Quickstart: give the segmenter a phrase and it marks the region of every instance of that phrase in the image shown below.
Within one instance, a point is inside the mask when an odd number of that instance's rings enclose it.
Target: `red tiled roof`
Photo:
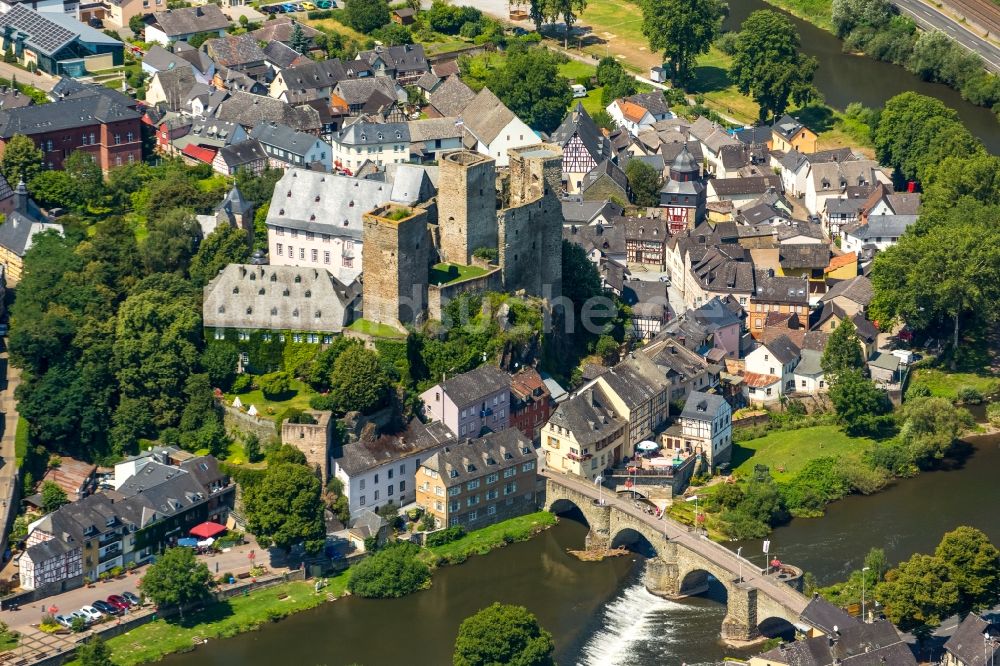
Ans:
[[[743,376],[747,385],[754,388],[763,388],[774,385],[776,383],[780,382],[780,378],[776,376],[750,372],[744,372]]]
[[[857,262],[857,255],[854,251],[843,255],[832,257],[829,264],[826,268],[826,273],[837,269]]]
[[[648,111],[646,109],[634,103],[623,99],[618,101],[619,107],[624,117],[629,121],[639,123]]]
[[[212,164],[217,151],[193,144],[187,144],[182,150],[182,154],[191,158],[202,162],[206,164]]]

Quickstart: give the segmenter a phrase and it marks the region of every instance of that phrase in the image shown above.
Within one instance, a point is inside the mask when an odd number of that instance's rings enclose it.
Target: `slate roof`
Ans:
[[[364,105],[374,95],[379,94],[392,100],[396,100],[396,93],[393,81],[387,77],[375,76],[376,77],[352,78],[344,79],[338,82],[335,89],[338,95],[350,106]]]
[[[443,422],[434,422],[424,425],[414,417],[400,433],[381,434],[369,439],[364,438],[344,444],[340,455],[334,459],[335,464],[346,472],[350,477],[409,456],[455,442],[455,437]]]
[[[675,378],[681,382],[685,382],[703,374],[713,367],[702,357],[686,347],[672,335],[665,335],[661,332],[652,343],[641,349],[638,353],[653,361],[661,372],[669,379]]]
[[[203,74],[208,74],[214,65],[214,63],[210,57],[199,49],[196,49],[185,42],[178,42],[174,47],[174,54],[192,65],[198,71]]]
[[[917,214],[909,215],[871,215],[864,221],[849,225],[842,230],[845,234],[858,238],[863,241],[878,239],[899,238],[911,226],[917,222],[919,218]]]
[[[915,215],[919,214],[921,199],[921,193],[915,193],[901,192],[886,195],[886,201],[896,215]]]
[[[340,59],[335,58],[330,60],[320,61],[307,60],[284,70],[279,74],[290,92],[295,92],[311,90],[322,88],[331,88],[341,81],[355,76],[356,72],[350,71]]]
[[[550,141],[565,148],[574,135],[579,137],[585,149],[595,162],[599,162],[611,156],[611,144],[594,122],[581,103],[577,103],[566,116],[558,128],[551,133]]]
[[[297,131],[287,126],[263,121],[254,126],[250,133],[251,138],[258,140],[263,144],[278,147],[294,155],[303,156],[316,142],[318,138],[313,135]]]
[[[357,58],[371,64],[378,58],[382,59],[390,69],[395,70],[399,74],[421,71],[428,71],[429,69],[423,46],[419,44],[388,46],[377,46],[372,50],[359,52]]]
[[[449,76],[429,95],[429,104],[437,110],[443,117],[459,117],[464,109],[477,95],[457,76]]]
[[[843,190],[845,187],[877,183],[876,174],[879,168],[878,162],[866,159],[840,162],[811,163],[809,176],[817,193]]]
[[[600,385],[595,384],[581,391],[558,405],[549,419],[549,423],[570,430],[579,444],[585,446],[602,439],[628,425],[628,421],[616,412],[610,400]]]
[[[788,277],[772,275],[767,270],[757,270],[755,274],[756,285],[754,299],[759,302],[788,304],[793,305],[808,305],[809,295],[808,281],[800,277]]]
[[[265,120],[287,125],[297,130],[306,131],[320,130],[321,126],[318,111],[308,106],[294,107],[280,100],[260,95],[239,91],[232,91],[228,97],[218,105],[215,114],[218,118],[235,122],[249,128]]]
[[[772,134],[770,126],[762,125],[747,128],[743,128],[735,130],[734,135],[742,144],[758,144],[767,143],[771,140]]]
[[[506,126],[518,117],[492,93],[488,88],[484,87],[468,104],[462,111],[461,116],[466,128],[482,143],[491,144]]]
[[[510,375],[496,366],[488,365],[482,365],[472,370],[449,378],[439,384],[442,391],[460,408],[480,401],[486,397],[498,391],[509,389],[510,383]]]
[[[462,128],[455,125],[455,121],[450,118],[430,118],[410,121],[407,122],[409,140],[413,142],[423,142],[451,138],[462,138]]]
[[[769,222],[776,219],[787,219],[785,213],[776,209],[771,205],[761,204],[742,209],[739,213],[739,217],[748,225],[755,225]],[[774,229],[769,229],[768,233],[773,235]]]
[[[900,637],[890,622],[884,620],[869,624],[855,623],[841,628],[837,634],[825,635],[785,644],[763,653],[757,657],[763,661],[771,660],[778,664],[788,664],[794,666],[831,666],[835,664],[854,666],[916,666],[917,662],[908,646]]]
[[[655,116],[661,115],[670,114],[670,110],[662,92],[655,90],[650,92],[635,94],[625,99],[642,107]]]
[[[204,6],[179,8],[152,13],[153,21],[163,33],[170,37],[175,37],[203,32],[223,30],[229,26],[230,22],[217,5],[209,3]]]
[[[378,145],[386,143],[401,142],[410,143],[409,127],[407,123],[372,123],[361,120],[348,125],[335,135],[333,139],[337,144],[344,146],[359,146]]]
[[[784,114],[780,119],[776,120],[772,127],[773,131],[786,140],[791,140],[798,132],[804,128],[803,124],[788,114]]]
[[[615,203],[608,201],[585,201],[579,198],[565,198],[560,201],[565,224],[580,224],[585,225],[603,212],[606,219],[611,219],[622,215],[623,209]]]
[[[858,276],[836,283],[827,292],[821,299],[822,302],[832,301],[836,298],[843,297],[855,302],[865,307],[870,303],[873,296],[873,289],[871,281],[866,276]]]
[[[766,345],[767,350],[782,364],[786,364],[796,360],[800,357],[800,350],[786,335],[780,335]]]
[[[717,154],[723,145],[735,145],[739,143],[739,140],[730,135],[725,129],[708,119],[700,116],[689,128],[689,134],[699,140],[707,148],[712,152]]]
[[[581,191],[584,193],[593,185],[598,182],[605,176],[611,179],[624,192],[628,192],[628,180],[624,171],[610,159],[606,159],[600,162],[584,176],[583,186]]]
[[[1000,628],[1000,623],[993,617],[991,621],[974,613],[969,613],[945,644],[943,649],[959,659],[964,666],[988,666],[1000,660]],[[992,646],[988,646],[984,638],[987,633],[993,640]]]
[[[633,313],[636,317],[641,318],[661,320],[665,319],[668,311],[668,285],[664,282],[648,280],[628,280],[623,283],[622,294],[623,300],[632,307]]]
[[[827,245],[820,243],[809,243],[805,244],[796,244],[782,245],[779,250],[779,258],[782,268],[825,268],[829,263],[831,252]]]
[[[735,256],[729,248],[720,247],[710,248],[699,261],[692,260],[691,273],[703,288],[709,291],[731,291],[751,293],[753,289],[753,264],[741,260]],[[743,249],[737,248],[741,254]]]
[[[426,72],[414,83],[417,87],[426,92],[433,91],[441,80],[439,77],[432,72]]]
[[[517,466],[537,459],[537,455],[530,441],[516,428],[508,428],[499,432],[488,433],[481,438],[469,439],[449,444],[422,463],[421,466],[436,471],[446,487],[457,486],[488,473]]]
[[[755,176],[739,178],[732,178],[714,179],[710,181],[710,186],[718,196],[725,196],[755,194],[762,194],[770,188],[781,190],[781,178],[775,175]]]
[[[182,66],[189,67],[193,66],[189,62],[178,55],[167,50],[158,44],[153,44],[146,52],[142,59],[142,63],[158,71],[168,71]]]
[[[563,227],[563,238],[581,247],[587,252],[596,249],[606,256],[616,254],[625,255],[625,248],[624,229],[620,226],[598,224],[594,225],[568,225]]]
[[[251,139],[221,147],[218,154],[225,163],[231,168],[252,164],[252,163],[267,160],[267,155],[259,141]]]
[[[192,89],[197,82],[193,70],[190,66],[186,66],[157,72],[153,78],[158,80],[165,97],[165,104],[168,110],[179,111],[185,106]]]
[[[824,373],[821,365],[822,351],[811,349],[802,349],[799,363],[796,366],[795,373],[799,375],[812,376],[816,377]]]
[[[711,332],[718,329],[742,324],[741,318],[730,309],[717,295],[698,308],[684,313],[690,317]]]
[[[35,219],[15,210],[8,214],[0,225],[0,246],[20,257],[23,257],[32,244],[34,236],[45,231],[53,230],[63,235],[63,227],[58,224],[46,223]]]
[[[827,214],[834,215],[859,214],[864,205],[864,201],[858,198],[853,199],[838,197],[834,198],[827,198],[824,205]]]
[[[141,118],[140,113],[133,108],[118,103],[113,95],[107,95],[84,90],[81,96],[64,99],[53,103],[4,110],[0,112],[0,138],[8,139],[17,134],[31,135],[56,131],[73,129],[98,123],[107,123]]]
[[[289,68],[298,62],[314,62],[280,41],[275,40],[268,42],[262,50],[267,62],[282,70]]]
[[[236,67],[264,61],[266,57],[258,42],[251,34],[230,35],[207,40],[202,47],[211,58],[219,65],[230,67]]]
[[[283,17],[273,20],[265,21],[262,27],[250,33],[253,38],[259,42],[281,42],[287,44],[291,39],[295,23],[301,27],[303,35],[311,41],[321,32],[304,23],[295,20],[294,18]]]

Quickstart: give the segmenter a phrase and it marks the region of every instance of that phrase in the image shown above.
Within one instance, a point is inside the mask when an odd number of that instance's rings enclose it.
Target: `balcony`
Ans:
[[[122,550],[120,546],[112,548],[107,551],[99,557],[99,564],[102,564],[106,562],[122,555]]]
[[[581,454],[569,452],[565,455],[569,459],[578,462],[583,462],[592,459],[593,455],[591,454]]]

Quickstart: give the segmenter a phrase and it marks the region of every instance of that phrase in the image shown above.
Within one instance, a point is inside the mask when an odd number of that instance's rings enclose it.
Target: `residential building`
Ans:
[[[488,89],[484,87],[462,110],[460,118],[466,131],[464,140],[466,147],[491,157],[495,160],[498,167],[506,167],[509,163],[509,150],[538,144],[538,137],[530,127],[521,120]]]
[[[305,38],[310,39],[310,46],[315,46],[314,40],[321,33],[317,29],[293,17],[279,16],[272,20],[263,21],[262,26],[250,33],[255,40],[266,44],[276,42],[287,46],[291,45],[292,37],[297,27]]]
[[[826,198],[821,217],[825,229],[830,236],[835,238],[840,236],[841,230],[856,223],[863,209],[863,201],[858,198],[836,197],[838,198]]]
[[[371,432],[367,429],[358,437],[343,445],[340,455],[332,460],[333,473],[343,484],[352,519],[366,510],[376,511],[380,507],[391,502],[398,507],[415,501],[417,485],[415,479],[418,467],[446,446],[455,444],[456,439],[444,424],[436,422],[424,425],[414,418],[401,432]]]
[[[457,75],[446,77],[428,96],[428,115],[432,117],[440,117],[457,118],[468,104],[477,96]]]
[[[731,201],[736,211],[749,206],[758,199],[769,192],[781,192],[781,181],[779,176],[773,175],[730,178],[716,178],[708,181],[706,192],[707,202],[726,201]]]
[[[356,172],[366,161],[370,161],[380,167],[386,164],[408,162],[410,158],[410,138],[408,123],[375,123],[359,120],[348,125],[332,136],[333,165],[350,173]]]
[[[880,620],[873,623],[855,622],[833,627],[829,634],[816,636],[781,645],[751,658],[747,666],[836,666],[844,664],[888,664],[894,666],[916,666],[917,662],[909,645],[901,638],[896,629],[889,620]]]
[[[11,53],[19,65],[35,67],[42,72],[55,76],[83,77],[95,72],[121,66],[124,61],[124,43],[65,14],[54,12],[38,12],[23,4],[16,4],[7,12],[0,15],[0,45],[6,53]]]
[[[792,392],[807,395],[816,395],[830,389],[821,365],[822,351],[802,348],[800,359],[794,370],[794,388]]]
[[[669,384],[668,401],[684,400],[693,391],[704,391],[718,385],[721,366],[709,361],[701,355],[687,348],[679,339],[661,333],[659,337],[638,352],[652,361]]]
[[[186,41],[198,33],[212,33],[221,38],[230,24],[229,20],[222,12],[218,5],[208,3],[203,5],[192,7],[184,7],[153,12],[146,20],[145,33],[145,41],[158,43],[165,47],[177,41]]]
[[[483,365],[474,369],[447,379],[425,391],[421,395],[425,416],[430,420],[443,422],[456,437],[476,437],[486,431],[501,431],[509,426],[511,378],[508,373],[492,365]]]
[[[688,395],[676,424],[665,433],[663,438],[665,455],[686,453],[703,456],[710,469],[730,462],[732,453],[732,408],[723,396],[713,393],[694,391]]]
[[[51,223],[30,200],[25,184],[20,182],[14,192],[12,210],[6,214],[6,219],[0,226],[0,264],[3,268],[4,288],[17,285],[23,273],[23,260],[36,235],[44,232],[51,231],[63,235],[63,225]]]
[[[881,170],[877,162],[865,159],[842,162],[836,161],[810,164],[805,181],[803,196],[805,208],[813,215],[820,215],[825,208],[827,199],[840,198],[846,195],[848,187],[874,187],[879,183],[888,183],[892,182]]]
[[[598,164],[611,157],[611,148],[609,140],[603,134],[583,107],[582,103],[579,103],[568,113],[559,127],[550,135],[550,142],[559,145],[563,151],[562,178],[567,193],[572,194],[578,193],[582,187],[584,176],[595,168]]]
[[[619,128],[627,131],[634,136],[638,135],[640,131],[653,125],[656,121],[652,114],[644,107],[625,98],[615,100],[605,108],[607,112]]]
[[[740,343],[743,325],[741,307],[737,304],[730,305],[720,297],[715,297],[698,308],[689,310],[672,320],[663,328],[663,332],[670,336],[689,350],[708,355],[709,350],[718,350],[722,357],[737,360],[740,356]]]
[[[768,315],[775,313],[795,316],[803,328],[807,328],[809,324],[809,288],[807,280],[797,277],[788,277],[776,276],[772,271],[755,271],[755,289],[748,308],[749,330],[752,336],[758,340],[762,337]]]
[[[194,66],[189,62],[158,44],[153,44],[146,52],[142,59],[141,66],[141,70],[151,77],[160,72],[166,72],[184,67],[189,68],[194,72]],[[202,83],[208,83],[209,80],[201,80]]]
[[[440,161],[442,155],[446,152],[462,149],[463,129],[456,125],[453,119],[443,118],[428,118],[408,121],[409,147],[410,158],[418,162],[433,161]]]
[[[994,614],[983,614],[969,613],[944,645],[944,653],[943,666],[990,666],[1000,660],[1000,619]]]
[[[69,457],[62,456],[57,467],[49,467],[42,479],[42,483],[51,482],[60,487],[66,494],[68,500],[72,502],[82,499],[92,493],[97,488],[96,465]]]
[[[621,206],[610,201],[584,201],[578,197],[565,197],[561,199],[563,220],[566,226],[612,226],[612,221],[622,216],[623,210]]]
[[[288,343],[328,344],[354,319],[361,289],[356,282],[346,285],[324,268],[271,265],[229,264],[204,287],[203,320],[206,338],[210,340],[227,340],[239,351],[241,369],[259,374],[277,370],[282,358],[281,352]]]
[[[509,427],[518,429],[528,438],[534,442],[539,441],[540,432],[542,427],[548,420],[551,414],[553,403],[550,391],[537,371],[530,367],[526,367],[512,375],[510,381],[510,406]]]
[[[600,386],[617,413],[629,422],[626,444],[630,449],[643,440],[649,439],[665,425],[669,417],[670,381],[648,356],[634,353],[593,380],[593,384]],[[583,389],[591,385],[585,384]]]
[[[392,46],[376,46],[373,50],[358,52],[357,59],[367,63],[377,76],[390,77],[403,86],[409,85],[416,82],[422,75],[430,71],[430,67],[422,44],[407,44]]]
[[[625,415],[615,407],[607,391],[599,384],[593,383],[558,405],[541,431],[541,443],[548,469],[576,475],[592,481],[606,469],[614,466],[634,453],[633,444],[629,442],[629,423]]]
[[[212,161],[212,166],[214,171],[226,176],[235,176],[239,171],[244,170],[257,176],[264,171],[268,163],[268,156],[260,142],[251,138],[240,142],[229,143],[220,147]]]
[[[537,455],[529,440],[516,428],[496,433],[489,433],[482,438],[468,439],[445,446],[421,464],[416,476],[418,506],[434,518],[440,527],[462,526],[468,530],[473,530],[537,510],[536,490],[537,484]]]
[[[193,67],[186,64],[178,68],[155,72],[152,76],[148,86],[145,101],[152,106],[157,106],[168,111],[179,112],[186,109],[192,91],[198,83]]]
[[[667,283],[659,280],[632,280],[623,280],[620,291],[622,299],[632,310],[632,323],[635,334],[639,340],[648,340],[654,338],[662,329],[669,319],[670,311],[668,300],[668,288]]]
[[[251,130],[250,136],[260,142],[269,157],[269,165],[274,168],[296,167],[305,168],[313,168],[318,164],[325,173],[331,170],[333,149],[329,144],[314,136],[274,122],[261,121]]]
[[[864,246],[872,246],[880,251],[895,245],[908,228],[914,225],[919,219],[918,215],[881,214],[867,216],[864,220],[844,227],[840,229],[841,248],[846,252],[855,252],[860,254]]]
[[[387,106],[406,99],[404,90],[389,77],[372,75],[364,77],[347,78],[338,82],[332,91],[330,100],[333,106],[345,106],[350,114],[375,113]],[[362,68],[367,65],[366,61],[357,61]]]
[[[308,105],[293,106],[283,101],[245,91],[234,90],[229,92],[218,104],[214,116],[220,119],[235,122],[247,128],[252,128],[262,121],[273,122],[288,126],[295,130],[309,133],[318,134],[323,125],[317,110]]]
[[[797,119],[785,114],[775,122],[772,127],[770,150],[786,152],[793,150],[807,154],[816,152],[818,148],[818,137],[815,132],[806,127]]]
[[[748,398],[751,403],[757,404],[774,402],[787,392],[794,390],[794,380],[793,371],[800,358],[800,350],[787,336],[783,335],[760,345],[746,356],[745,365],[744,380],[748,388]]]
[[[219,78],[223,71],[239,73],[248,77],[252,81],[258,81],[265,85],[261,88],[251,91],[257,94],[267,94],[266,84],[273,78],[273,72],[267,64],[267,57],[259,43],[252,35],[245,33],[236,35],[226,35],[206,40],[201,48],[218,65],[214,81],[218,87],[233,89],[232,85],[220,85],[224,80]]]
[[[837,306],[849,316],[865,312],[873,297],[873,288],[870,278],[860,275],[834,284],[820,299],[823,304],[831,303]]]
[[[134,107],[134,102],[113,91],[88,88],[75,96],[48,104],[0,111],[0,156],[14,135],[28,135],[44,153],[44,164],[51,169],[61,169],[64,160],[74,151],[81,150],[91,155],[104,172],[114,167],[142,161],[141,115]]]
[[[625,206],[629,200],[629,185],[627,177],[623,169],[610,159],[605,159],[584,176],[579,193],[584,201],[613,201]]]
[[[714,173],[725,168],[722,163],[722,147],[729,145],[740,145],[740,141],[729,133],[725,128],[703,117],[699,117],[690,127],[688,131],[690,137],[697,140],[701,145],[707,172]]]

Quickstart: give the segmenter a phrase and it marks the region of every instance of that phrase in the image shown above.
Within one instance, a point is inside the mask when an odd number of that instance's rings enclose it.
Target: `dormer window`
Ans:
[[[301,277],[300,275],[296,275],[294,279],[294,282],[298,284],[299,283],[301,283]]]
[[[290,293],[289,289],[285,288],[283,291],[283,296],[287,296],[286,297],[290,295]]]
[[[311,290],[308,290],[308,289],[304,292],[304,296],[307,298],[310,298],[311,296]]]

